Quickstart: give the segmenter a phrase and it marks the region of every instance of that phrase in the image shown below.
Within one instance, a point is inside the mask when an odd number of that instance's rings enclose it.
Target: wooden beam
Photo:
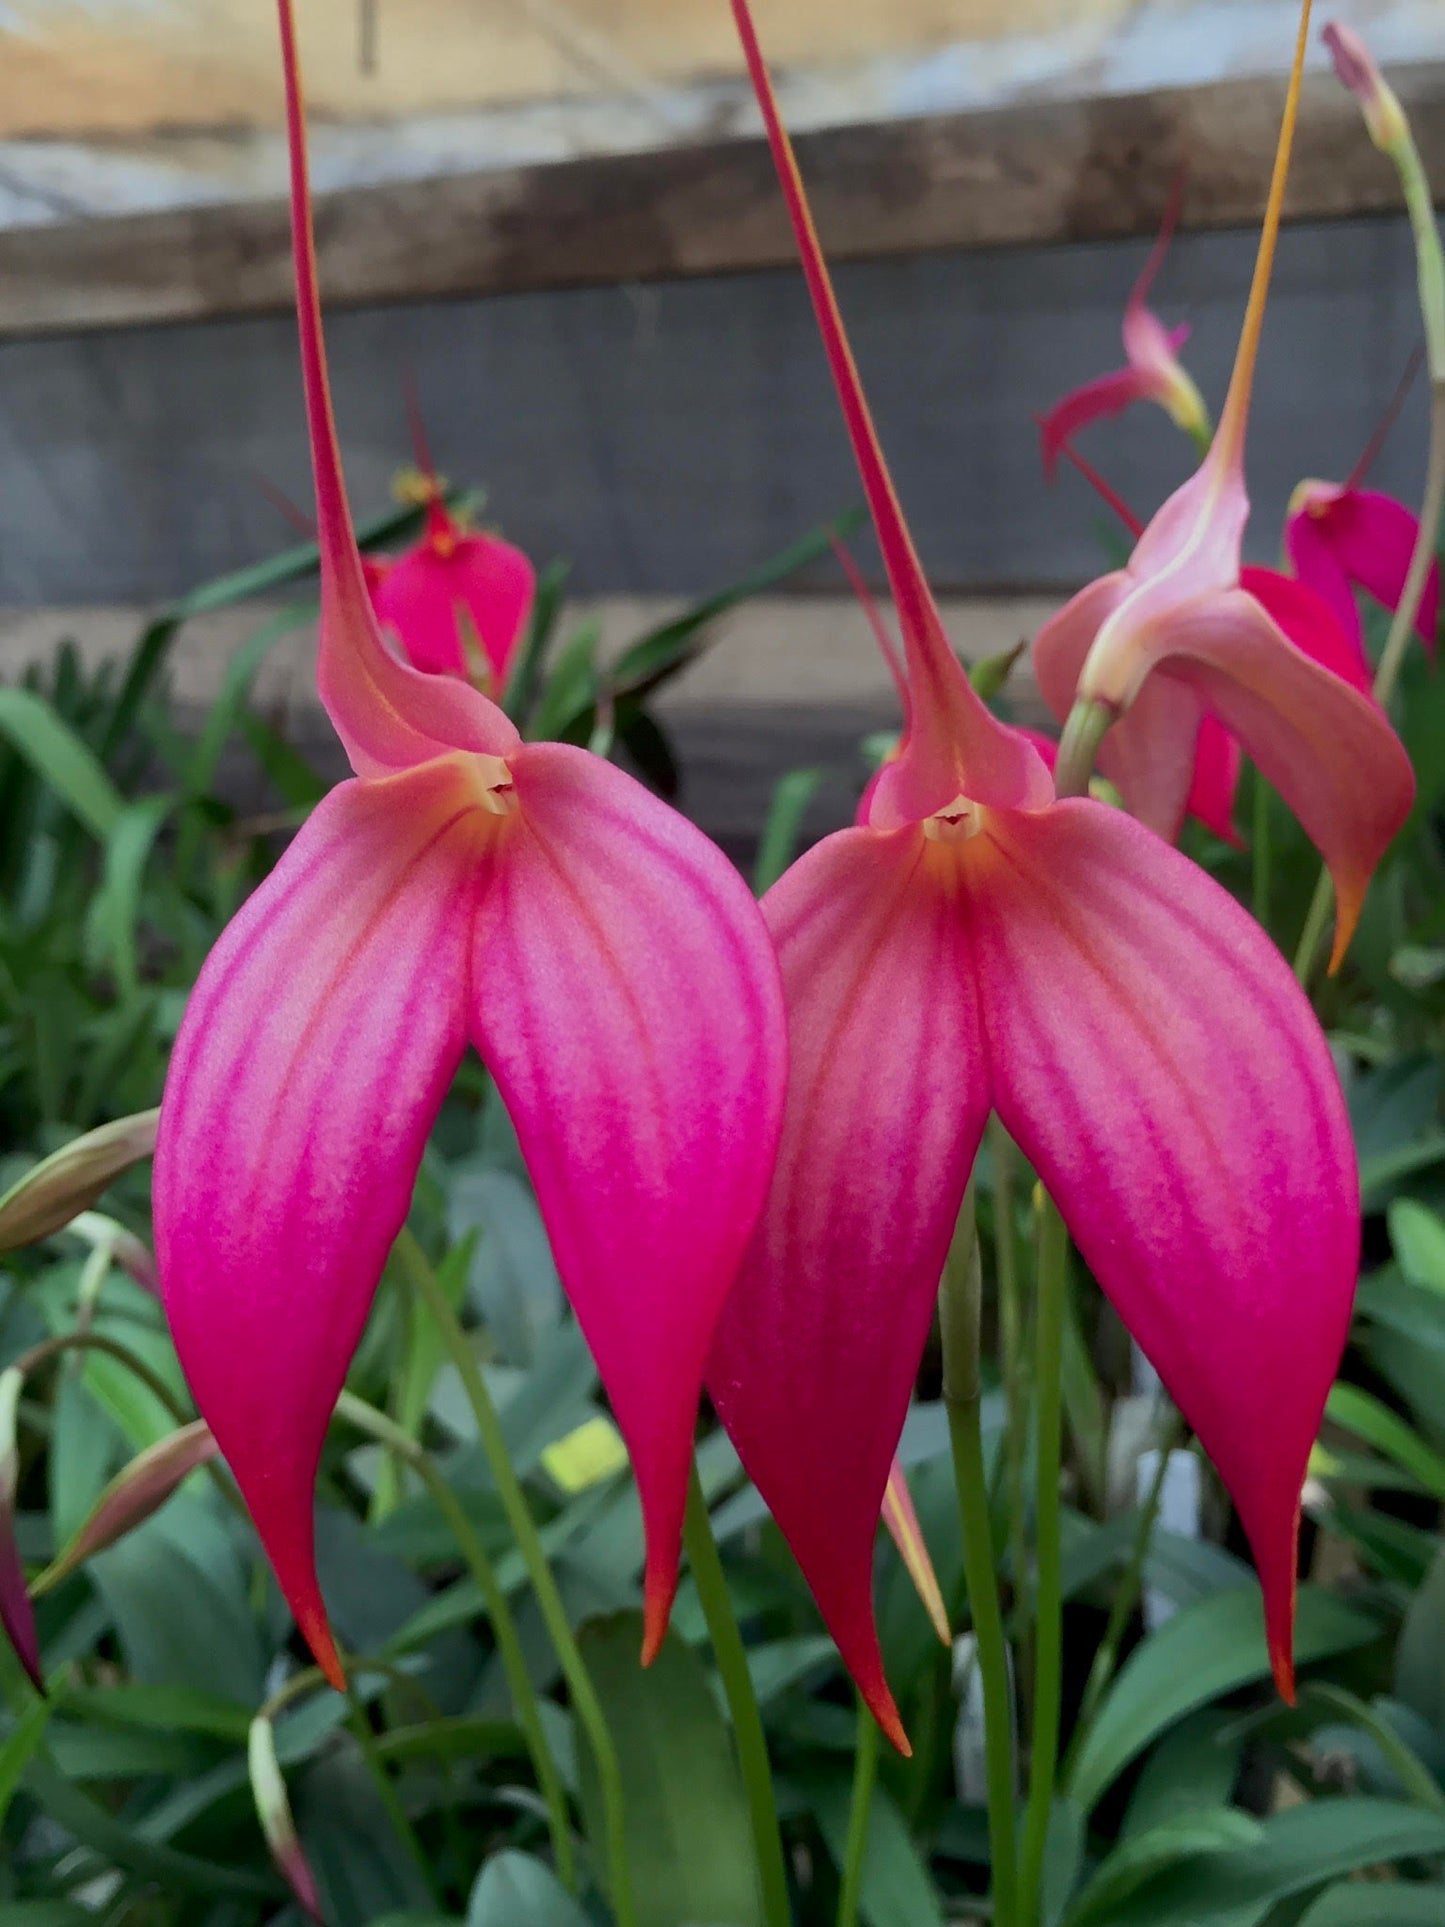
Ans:
[[[1282,100],[1282,81],[1249,79],[1133,95],[1010,106],[995,111],[855,125],[808,134],[798,142],[826,243],[837,260],[936,250],[1111,238],[1147,233],[1156,227],[1175,169],[1188,169],[1184,226],[1249,225],[1261,214]],[[359,304],[700,275],[780,265],[794,256],[766,149],[759,140],[735,141],[345,190],[317,202],[322,278],[328,301]],[[0,337],[276,312],[291,302],[288,229],[283,203],[251,202],[14,230],[0,235]],[[1391,211],[1401,204],[1395,171],[1367,141],[1355,103],[1328,74],[1308,77],[1287,210],[1293,220]],[[1408,66],[1392,75],[1435,179],[1445,182],[1445,62]]]

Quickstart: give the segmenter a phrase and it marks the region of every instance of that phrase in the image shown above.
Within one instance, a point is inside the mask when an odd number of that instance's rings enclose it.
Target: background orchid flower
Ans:
[[[763,900],[783,971],[793,1057],[782,1143],[768,1203],[719,1326],[707,1380],[717,1409],[798,1560],[845,1661],[885,1731],[907,1744],[883,1671],[870,1596],[877,1519],[971,1166],[991,1107],[1042,1177],[1082,1253],[1218,1465],[1256,1549],[1277,1680],[1289,1692],[1297,1519],[1303,1475],[1348,1324],[1358,1253],[1358,1187],[1352,1138],[1330,1052],[1300,988],[1260,927],[1203,872],[1126,814],[1085,798],[1058,802],[1040,753],[987,712],[949,646],[882,456],[745,0],[732,2],[896,600],[907,668],[906,727],[899,755],[874,784],[865,821],[825,839],[792,867]]]
[[[240,1485],[297,1619],[331,1680],[342,1679],[313,1566],[313,1485],[324,1434],[387,1254],[406,1215],[427,1134],[468,1040],[480,1049],[516,1126],[560,1271],[632,1453],[647,1530],[647,1650],[660,1643],[673,1593],[698,1393],[713,1326],[766,1191],[778,1135],[787,1054],[777,968],[759,912],[740,877],[703,835],[616,767],[566,744],[523,743],[503,712],[462,680],[423,674],[386,650],[368,597],[344,490],[325,369],[292,12],[279,0],[287,86],[298,311],[317,496],[322,582],[318,683],[357,777],[332,791],[222,936],[192,994],[170,1064],[156,1150],[155,1209],[162,1290],[177,1349],[199,1405]]]
[[[374,608],[383,626],[393,632],[408,660],[419,670],[463,677],[496,699],[504,694],[511,665],[524,637],[536,593],[536,572],[528,556],[494,534],[471,529],[449,511],[428,447],[415,396],[409,396],[418,466],[400,484],[425,510],[425,527],[417,543],[396,557],[368,558],[365,565]]]
[[[1329,603],[1332,613],[1357,650],[1368,674],[1368,663],[1355,591],[1358,587],[1393,614],[1401,602],[1420,529],[1418,517],[1397,500],[1381,492],[1311,480],[1300,484],[1292,497],[1285,529],[1285,547],[1296,576]],[[1431,566],[1414,628],[1432,654],[1436,651],[1440,616],[1440,583],[1438,563]]]
[[[1338,626],[1305,586],[1277,576],[1273,604],[1241,576],[1241,545],[1249,510],[1242,465],[1248,412],[1293,137],[1310,8],[1306,0],[1274,174],[1240,346],[1218,432],[1199,470],[1155,513],[1126,567],[1091,583],[1040,631],[1034,650],[1040,691],[1066,728],[1060,766],[1061,788],[1080,787],[1103,731],[1110,728],[1107,768],[1132,812],[1172,837],[1183,814],[1201,718],[1211,713],[1229,730],[1293,810],[1330,869],[1336,889],[1335,965],[1349,943],[1372,871],[1409,813],[1415,786],[1409,759],[1380,708],[1363,692],[1315,659],[1333,648]],[[1308,651],[1289,639],[1302,630],[1313,637]],[[1292,633],[1280,621],[1285,600],[1291,607]]]
[[[1079,430],[1098,420],[1116,416],[1137,402],[1154,402],[1203,449],[1208,449],[1211,431],[1210,416],[1199,389],[1178,358],[1192,331],[1187,323],[1169,330],[1146,305],[1173,234],[1182,201],[1184,177],[1181,171],[1175,183],[1158,238],[1126,305],[1122,331],[1127,367],[1094,379],[1067,394],[1039,421],[1042,455],[1046,475],[1053,480],[1060,452]]]
[[[1134,812],[1171,841],[1176,840],[1185,817],[1192,817],[1224,842],[1242,847],[1232,816],[1244,759],[1242,746],[1218,718],[1206,710],[1200,717],[1191,764],[1184,760],[1172,769],[1147,771],[1141,793],[1144,806]],[[1240,570],[1240,586],[1275,622],[1297,648],[1368,695],[1370,690],[1368,661],[1334,617],[1334,609],[1310,582],[1303,585],[1277,571],[1247,565]],[[1137,542],[1145,527],[1104,476],[1067,443],[1061,451],[1117,516]],[[1129,741],[1112,732],[1101,745],[1098,760],[1100,771],[1123,788],[1133,787],[1128,760]]]

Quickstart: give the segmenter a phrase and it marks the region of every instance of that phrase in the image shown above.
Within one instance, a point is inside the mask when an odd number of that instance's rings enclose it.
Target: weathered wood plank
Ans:
[[[823,130],[799,142],[823,232],[835,258],[858,259],[953,249],[1126,236],[1153,229],[1176,167],[1189,170],[1184,225],[1209,229],[1250,223],[1260,215],[1276,134],[1282,84],[1254,78],[1191,88]],[[763,143],[733,141],[345,190],[318,203],[323,282],[331,302],[355,304],[652,280],[735,271],[791,261],[792,249]],[[291,300],[285,206],[264,201],[23,229],[0,235],[0,335],[10,336],[279,311]],[[1327,74],[1309,76],[1288,209],[1292,219],[1392,210],[1400,200],[1394,171],[1366,141],[1354,103]],[[1401,69],[1397,81],[1435,178],[1445,178],[1445,61]]]

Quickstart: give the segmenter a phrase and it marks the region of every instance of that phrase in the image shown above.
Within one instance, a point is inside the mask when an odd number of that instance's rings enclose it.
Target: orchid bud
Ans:
[[[0,1373],[0,1626],[38,1691],[45,1691],[35,1620],[15,1532],[15,1522],[19,1467],[16,1435],[19,1397],[24,1381],[23,1371],[15,1365]]]
[[[302,1909],[315,1922],[325,1921],[315,1878],[306,1860],[295,1826],[286,1787],[277,1756],[273,1723],[264,1713],[257,1715],[250,1726],[248,1742],[248,1768],[253,1798],[260,1825],[273,1859]]]
[[[1430,370],[1435,384],[1445,383],[1445,258],[1442,253],[1431,191],[1409,123],[1397,97],[1382,75],[1362,38],[1338,22],[1330,22],[1322,32],[1340,80],[1359,99],[1371,140],[1389,157],[1398,170],[1415,241],[1421,301]]]
[[[1331,55],[1338,78],[1360,101],[1370,138],[1379,149],[1392,157],[1399,143],[1409,138],[1408,125],[1397,97],[1381,74],[1372,54],[1360,36],[1347,26],[1332,21],[1324,27],[1322,37]]]
[[[0,1253],[32,1245],[64,1228],[92,1205],[117,1177],[154,1151],[159,1111],[152,1110],[110,1122],[73,1140],[32,1169],[0,1199]]]
[[[205,1421],[196,1420],[141,1452],[110,1482],[72,1542],[36,1583],[36,1592],[49,1590],[91,1557],[108,1548],[152,1516],[191,1473],[216,1457],[219,1448]]]

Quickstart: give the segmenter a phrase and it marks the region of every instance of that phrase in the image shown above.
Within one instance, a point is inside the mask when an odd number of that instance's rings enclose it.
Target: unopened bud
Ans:
[[[1445,386],[1445,256],[1442,252],[1431,187],[1409,123],[1396,95],[1383,78],[1369,50],[1359,35],[1333,21],[1323,31],[1340,80],[1360,101],[1370,138],[1393,162],[1399,174],[1416,249],[1422,315],[1431,377],[1437,389]]]
[[[217,1456],[218,1447],[208,1425],[199,1419],[156,1443],[138,1455],[109,1483],[68,1548],[36,1582],[37,1593],[49,1590],[90,1558],[117,1542],[153,1515],[191,1473]]]
[[[44,1692],[37,1629],[15,1531],[19,1465],[17,1436],[18,1404],[25,1374],[14,1365],[0,1373],[0,1626],[37,1690]]]
[[[298,1837],[285,1783],[277,1757],[273,1722],[263,1713],[256,1716],[249,1729],[248,1764],[253,1800],[265,1840],[277,1866],[303,1911],[315,1922],[324,1922],[319,1891]]]
[[[61,1230],[93,1204],[117,1177],[154,1152],[159,1111],[153,1110],[108,1123],[72,1141],[36,1166],[0,1199],[0,1253],[31,1245]]]
[[[1397,97],[1381,74],[1372,54],[1361,37],[1348,27],[1331,21],[1324,27],[1322,37],[1331,55],[1338,78],[1359,100],[1369,134],[1374,144],[1384,152],[1393,155],[1401,142],[1409,138],[1408,124]]]

